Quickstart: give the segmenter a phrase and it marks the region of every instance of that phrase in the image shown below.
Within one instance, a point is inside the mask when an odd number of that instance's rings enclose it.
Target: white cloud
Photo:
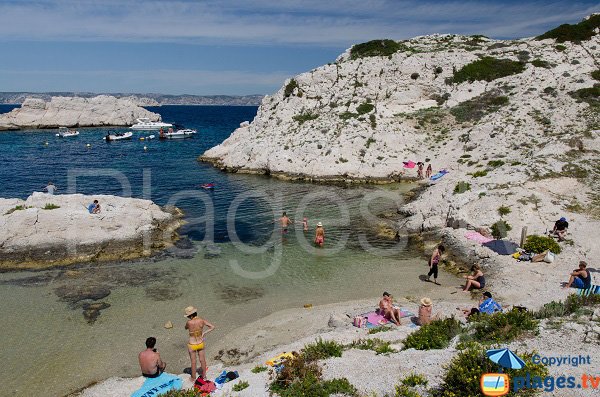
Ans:
[[[148,1],[144,0],[70,0],[0,1],[0,36],[5,40],[96,40],[119,41],[176,41],[229,44],[234,43],[271,44],[277,43],[339,46],[381,37],[404,38],[431,33],[479,33],[494,37],[518,37],[541,33],[541,27],[576,20],[594,11],[593,3],[582,1],[531,1],[519,3],[480,1],[451,1],[385,0],[363,1],[335,0],[306,0],[302,1],[282,0],[203,0]]]

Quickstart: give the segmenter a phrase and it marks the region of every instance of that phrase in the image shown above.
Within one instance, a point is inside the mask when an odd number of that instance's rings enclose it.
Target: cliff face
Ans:
[[[481,36],[436,35],[420,37],[400,42],[381,40],[355,46],[343,53],[336,61],[290,79],[277,93],[264,99],[253,122],[242,126],[220,145],[205,152],[201,159],[233,171],[278,174],[309,179],[395,179],[401,174],[403,161],[432,159],[435,170],[462,162],[466,170],[473,171],[486,166],[486,159],[505,158],[504,163],[521,162],[511,168],[515,172],[531,171],[536,173],[559,172],[566,161],[540,164],[532,158],[541,152],[553,157],[578,147],[580,141],[590,145],[598,132],[598,88],[593,88],[598,76],[600,39],[596,34],[587,40],[559,43],[553,39],[491,40]]]
[[[0,130],[31,128],[55,128],[60,126],[73,127],[112,126],[128,126],[134,124],[137,118],[145,117],[156,122],[161,119],[160,115],[149,111],[139,106],[136,100],[129,98],[118,98],[103,95],[92,98],[60,97],[53,97],[48,103],[42,99],[27,98],[20,108],[15,109],[8,113],[0,115]]]

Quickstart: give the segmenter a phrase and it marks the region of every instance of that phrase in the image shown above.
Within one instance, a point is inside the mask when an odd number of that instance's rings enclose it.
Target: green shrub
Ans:
[[[487,176],[487,170],[479,170],[481,171],[477,171],[472,175],[474,178]]]
[[[418,79],[420,75],[418,74],[420,73],[415,73],[417,72],[413,73],[410,75],[411,79],[416,80]]]
[[[370,335],[375,334],[382,332],[387,332],[392,330],[394,328],[392,328],[388,326],[378,326],[368,330],[368,334]]]
[[[469,183],[462,181],[461,181],[457,183],[453,191],[454,194],[461,194],[471,189],[471,185]]]
[[[534,317],[540,319],[559,317],[565,317],[577,312],[584,307],[592,307],[600,305],[600,295],[594,294],[587,296],[580,296],[576,294],[570,294],[564,302],[560,301],[558,302],[554,301],[547,303],[538,311],[534,313]]]
[[[320,371],[318,375],[313,372],[307,372],[305,376],[293,378],[295,380],[284,386],[275,382],[271,383],[270,391],[276,393],[281,397],[326,397],[333,394],[351,396],[356,396],[357,392],[356,388],[350,384],[346,378],[322,381]],[[286,369],[284,368],[282,372]]]
[[[560,52],[564,52],[567,48],[566,46],[562,45],[561,46],[560,44],[555,46],[555,49]],[[564,76],[564,73],[563,75],[564,77],[568,77],[569,76]]]
[[[509,214],[511,211],[512,210],[508,207],[504,206],[500,206],[497,211],[500,216],[503,216]]]
[[[299,88],[299,86],[296,80],[292,78],[288,84],[286,86],[284,90],[284,96],[285,98],[290,97],[293,93],[294,89]]]
[[[531,312],[513,309],[513,310],[491,314],[479,314],[470,317],[471,328],[474,330],[474,339],[482,343],[492,343],[509,342],[522,335],[527,332],[533,333],[537,333],[539,324]]]
[[[307,345],[303,348],[302,353],[303,356],[306,360],[311,361],[333,357],[341,357],[343,350],[343,345],[340,344],[332,340],[328,341],[324,341],[323,339],[319,338],[312,344]]]
[[[428,383],[428,381],[425,376],[421,374],[412,373],[403,378],[401,382],[402,384],[407,386],[414,387],[420,385],[424,385],[425,387]]]
[[[549,62],[540,59],[536,59],[532,61],[531,60],[531,64],[536,67],[544,68],[548,68],[547,69],[551,67],[549,63]]]
[[[439,392],[434,395],[442,397],[472,397],[481,396],[480,383],[481,376],[486,373],[493,373],[498,372],[499,366],[487,358],[486,351],[483,347],[475,345],[471,345],[453,358],[448,367],[439,390]],[[512,379],[516,377],[539,377],[543,380],[548,374],[547,368],[542,364],[533,364],[532,359],[534,352],[526,353],[515,352],[525,363],[525,367],[519,370],[507,369],[502,370]],[[528,390],[522,389],[518,394],[511,389],[507,396],[527,395]]]
[[[269,369],[265,366],[256,366],[250,371],[253,373],[259,373],[267,371]]]
[[[596,80],[600,80],[600,69],[598,69],[596,70],[592,72],[591,73],[591,77]]]
[[[25,210],[27,207],[23,205],[18,205],[6,211],[5,215],[8,215],[13,213],[13,212],[21,210]]]
[[[391,342],[387,342],[377,338],[372,339],[360,339],[351,343],[348,347],[363,350],[371,350],[378,354],[386,354],[398,352],[390,346]]]
[[[561,248],[559,244],[552,238],[547,236],[535,235],[529,235],[526,239],[523,249],[530,252],[537,253],[541,253],[548,250],[556,254],[560,254]]]
[[[305,122],[308,121],[317,119],[319,116],[318,114],[314,114],[309,112],[305,113],[302,113],[298,115],[291,117],[301,125]]]
[[[235,384],[232,388],[232,390],[238,392],[243,390],[249,387],[249,383],[246,381],[240,381],[239,383]]]
[[[569,95],[578,100],[584,101],[593,107],[600,107],[600,84],[594,84],[594,86],[589,88],[584,88],[574,91],[569,92]]]
[[[367,103],[362,103],[364,104],[359,105],[356,110],[359,115],[367,114],[368,113],[372,111],[375,107],[373,104]]]
[[[477,121],[489,113],[497,111],[501,107],[507,105],[509,102],[508,97],[500,95],[498,91],[490,91],[470,100],[465,101],[450,109],[450,112],[458,122]]]
[[[366,57],[383,56],[390,56],[399,51],[403,51],[410,50],[410,48],[393,40],[385,39],[381,40],[375,40],[355,45],[350,49],[350,58],[353,60]]]
[[[377,126],[376,118],[375,114],[370,114],[369,117],[370,124],[373,129],[375,129]]]
[[[488,165],[493,168],[497,168],[505,164],[504,161],[500,160],[492,160],[488,162]]]
[[[512,230],[512,228],[510,224],[503,220],[500,220],[491,225],[491,232],[492,236],[496,239],[501,239],[506,237],[508,231]]]
[[[409,335],[407,337],[404,341],[404,349],[408,349],[413,348],[419,350],[441,349],[447,347],[452,339],[461,332],[462,328],[461,323],[453,317],[452,317],[441,320],[433,320],[428,324],[421,327],[416,331]]]
[[[555,39],[557,42],[562,43],[567,41],[577,43],[588,40],[595,34],[594,30],[600,27],[600,15],[596,14],[586,20],[584,20],[577,24],[564,24],[541,35],[536,37],[537,40],[548,39]]]
[[[413,390],[409,387],[405,385],[396,385],[395,388],[395,392],[394,397],[422,397],[419,393]]]
[[[59,206],[51,203],[47,203],[43,208],[44,210],[48,210],[57,209],[61,207]]]
[[[193,388],[189,389],[179,390],[172,390],[167,392],[163,394],[161,394],[161,396],[166,397],[199,397],[202,395],[201,392]]]
[[[525,66],[523,63],[507,59],[499,59],[492,57],[484,57],[479,60],[475,61],[464,66],[453,74],[452,83],[472,82],[480,80],[484,80],[489,82],[499,78],[520,73],[525,70]]]
[[[356,118],[359,116],[358,113],[355,113],[346,111],[346,112],[341,113],[339,116],[342,120],[347,120],[351,118]]]

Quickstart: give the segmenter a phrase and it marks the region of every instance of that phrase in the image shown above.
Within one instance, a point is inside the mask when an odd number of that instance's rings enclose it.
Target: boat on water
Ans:
[[[130,128],[134,130],[144,131],[145,130],[159,130],[162,128],[169,128],[173,126],[173,125],[169,123],[159,122],[150,121],[149,118],[137,118],[137,123],[132,125]]]
[[[79,135],[79,131],[73,130],[71,130],[66,127],[59,127],[59,132],[55,135],[58,137],[64,138],[69,137],[75,137]]]
[[[197,132],[196,130],[190,129],[179,129],[175,131],[174,132],[172,128],[168,128],[170,129],[166,132],[162,130],[160,131],[159,136],[160,139],[179,139],[192,138]]]
[[[128,140],[132,138],[133,134],[133,132],[129,131],[124,133],[120,132],[116,133],[108,133],[104,138],[107,142],[112,141],[124,140]]]

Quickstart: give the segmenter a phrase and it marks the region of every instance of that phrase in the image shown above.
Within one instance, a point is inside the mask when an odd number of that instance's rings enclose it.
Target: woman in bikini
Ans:
[[[185,316],[188,320],[185,326],[189,333],[188,350],[191,361],[191,373],[192,381],[196,380],[196,356],[199,359],[202,371],[201,378],[206,379],[206,375],[207,369],[205,353],[204,336],[213,330],[214,326],[210,323],[202,318],[198,317],[196,307],[190,306],[185,309]],[[208,327],[206,331],[204,331],[204,326]]]
[[[322,247],[324,243],[324,229],[321,222],[318,222],[316,229],[315,236],[315,244],[320,247]]]
[[[481,289],[485,288],[485,278],[483,272],[478,264],[474,264],[471,268],[472,274],[464,277],[467,279],[464,289],[463,287],[463,292],[468,292],[471,287],[475,289]]]

